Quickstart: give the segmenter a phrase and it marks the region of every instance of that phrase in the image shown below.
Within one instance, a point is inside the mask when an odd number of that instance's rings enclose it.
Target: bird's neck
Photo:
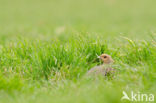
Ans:
[[[106,67],[110,67],[111,66],[110,62],[109,64],[102,64],[102,66]]]

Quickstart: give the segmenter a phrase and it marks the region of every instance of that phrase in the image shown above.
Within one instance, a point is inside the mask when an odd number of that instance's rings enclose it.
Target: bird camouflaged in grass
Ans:
[[[111,76],[116,72],[114,71],[116,70],[111,67],[114,61],[111,57],[112,56],[110,56],[107,54],[103,54],[100,56],[97,57],[102,60],[103,64],[98,66],[96,66],[92,68],[87,72],[87,76],[108,76],[106,77]]]

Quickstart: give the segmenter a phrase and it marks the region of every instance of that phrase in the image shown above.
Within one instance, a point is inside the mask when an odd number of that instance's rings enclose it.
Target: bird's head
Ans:
[[[109,64],[114,62],[115,61],[111,58],[112,57],[107,54],[103,54],[97,57],[100,58],[103,62],[105,64]]]

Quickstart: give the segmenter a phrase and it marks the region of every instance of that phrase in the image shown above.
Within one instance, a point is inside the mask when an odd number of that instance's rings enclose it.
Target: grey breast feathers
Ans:
[[[92,68],[87,72],[88,77],[89,76],[93,76],[91,75],[95,76],[99,75],[106,76],[111,74],[114,73],[115,70],[114,69],[110,67],[100,66],[96,66]]]

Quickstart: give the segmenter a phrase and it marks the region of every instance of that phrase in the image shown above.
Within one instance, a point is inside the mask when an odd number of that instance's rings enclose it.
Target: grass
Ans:
[[[130,95],[131,91],[156,95],[156,42],[155,27],[156,25],[155,16],[156,18],[154,1],[150,0],[149,1],[143,0],[134,0],[130,1],[120,0],[119,1],[113,0],[81,1],[83,0],[75,1],[70,0],[64,1],[49,0],[43,1],[31,0],[16,0],[13,2],[6,0],[0,0],[0,46],[0,103],[52,103],[50,102],[59,103],[70,103],[74,102],[79,103],[118,103],[122,102],[129,103],[132,101],[120,100],[123,95],[122,92],[125,91]],[[112,56],[115,61],[113,67],[118,71],[114,79],[106,78],[85,78],[85,75],[88,70],[93,67],[100,64],[100,61],[96,57],[102,53],[106,53]]]

